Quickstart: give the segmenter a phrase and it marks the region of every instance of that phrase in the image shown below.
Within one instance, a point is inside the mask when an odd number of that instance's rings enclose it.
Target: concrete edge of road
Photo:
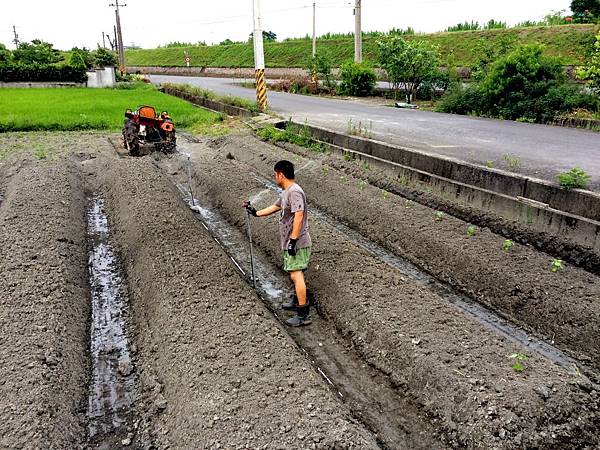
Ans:
[[[538,233],[548,233],[583,247],[576,253],[585,255],[590,252],[596,256],[600,251],[600,195],[590,191],[578,190],[566,190],[543,180],[472,164],[451,158],[393,145],[372,139],[340,133],[335,131],[302,123],[290,122],[299,130],[308,130],[312,138],[326,145],[334,152],[348,154],[388,173],[403,184],[430,188],[433,194],[452,201],[469,205],[477,209],[494,213],[509,221],[515,221]],[[233,115],[251,117],[255,115],[250,111],[188,94],[175,89],[164,89],[166,93],[186,100],[199,106]],[[276,125],[281,128],[287,126],[288,122],[281,120]]]

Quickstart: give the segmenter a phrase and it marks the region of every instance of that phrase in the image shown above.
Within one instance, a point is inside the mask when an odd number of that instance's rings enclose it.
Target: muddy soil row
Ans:
[[[5,191],[0,213],[0,370],[0,447],[15,449],[85,449],[87,388],[89,368],[87,323],[90,311],[87,287],[86,203],[78,161],[64,159],[53,162],[35,163],[27,156],[15,156],[3,162],[2,174]]]
[[[598,445],[599,394],[590,383],[535,355],[529,355],[525,372],[516,373],[509,355],[528,352],[524,347],[507,341],[467,318],[435,294],[407,279],[345,238],[329,225],[313,220],[311,227],[314,240],[314,259],[308,277],[310,285],[317,290],[322,311],[352,343],[368,362],[390,376],[401,393],[411,397],[445,432],[449,441],[462,448],[557,448],[566,445],[576,448],[593,448]],[[201,144],[190,145],[186,150],[191,152],[194,165],[193,181],[230,222],[243,229],[246,217],[239,204],[246,198],[258,198],[258,206],[270,204],[276,197],[250,173],[256,168],[231,158],[242,151],[252,154],[253,142],[245,147],[211,149]],[[275,220],[254,223],[254,234],[258,245],[278,264],[280,258]],[[344,201],[356,211],[360,208],[351,196]],[[322,183],[318,192],[325,192],[330,186]],[[299,178],[303,183],[307,178],[305,171]]]
[[[600,282],[600,278],[584,270],[568,265],[554,274],[550,269],[553,258],[528,246],[515,244],[507,251],[502,250],[505,239],[487,229],[476,229],[476,235],[471,237],[467,233],[468,223],[448,215],[438,220],[435,210],[381,190],[333,168],[330,156],[323,159],[313,154],[310,159],[284,150],[245,136],[218,140],[215,150],[222,155],[230,154],[248,164],[263,176],[271,177],[273,164],[280,159],[289,158],[302,170],[299,175],[312,203],[397,255],[405,258],[437,278],[448,282],[503,316],[555,344],[585,364],[600,371]]]
[[[201,228],[190,210],[182,203],[173,187],[148,158],[122,160],[103,158],[97,161],[99,184],[105,197],[115,244],[124,267],[130,292],[131,314],[135,331],[133,338],[137,351],[136,368],[139,382],[137,408],[142,417],[141,429],[159,448],[378,448],[374,438],[361,426],[355,423],[251,289],[240,279],[227,257],[209,235]]]

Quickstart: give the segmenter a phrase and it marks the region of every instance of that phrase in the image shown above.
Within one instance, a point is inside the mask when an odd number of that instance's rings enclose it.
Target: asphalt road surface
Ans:
[[[443,155],[478,164],[490,164],[494,167],[554,181],[556,174],[578,166],[592,176],[592,188],[600,190],[600,133],[583,130],[445,114],[424,111],[400,109],[379,105],[356,99],[333,99],[276,92],[269,92],[269,108],[283,117],[347,133],[349,120],[356,124],[361,123],[371,129],[371,136],[375,139],[434,154]],[[152,82],[188,83],[222,94],[229,94],[255,100],[254,90],[235,85],[233,79],[152,75]]]

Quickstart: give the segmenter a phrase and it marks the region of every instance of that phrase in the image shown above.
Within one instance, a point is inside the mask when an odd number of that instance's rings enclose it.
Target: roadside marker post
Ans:
[[[264,50],[260,10],[260,0],[253,0],[253,10],[254,32],[253,38],[255,66],[256,88],[256,95],[259,108],[263,111],[265,111],[267,107],[267,89],[265,75]]]

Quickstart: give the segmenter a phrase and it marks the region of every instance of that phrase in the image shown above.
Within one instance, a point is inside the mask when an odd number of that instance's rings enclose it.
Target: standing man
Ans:
[[[265,217],[280,211],[279,227],[281,246],[283,252],[284,270],[289,273],[295,288],[297,302],[285,303],[281,306],[288,310],[296,310],[296,315],[285,322],[289,325],[296,327],[310,324],[312,321],[309,314],[310,306],[307,302],[306,286],[304,272],[308,267],[311,251],[311,240],[308,229],[308,221],[306,196],[302,188],[295,181],[294,166],[290,161],[283,160],[276,163],[274,167],[274,177],[278,186],[284,190],[275,204],[258,211],[247,201],[244,205],[250,214],[256,217]]]

